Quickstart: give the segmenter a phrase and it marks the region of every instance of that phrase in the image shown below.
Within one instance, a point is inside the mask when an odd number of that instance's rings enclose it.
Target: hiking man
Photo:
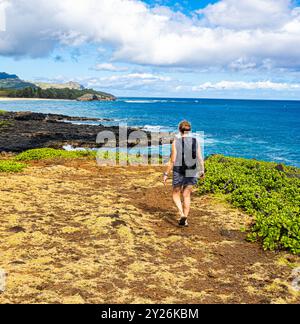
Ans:
[[[205,177],[204,168],[204,162],[200,145],[196,138],[192,137],[191,132],[192,128],[190,123],[187,121],[182,121],[179,125],[179,135],[177,135],[172,145],[172,151],[170,160],[166,171],[164,174],[164,183],[166,183],[170,173],[173,168],[173,200],[180,214],[179,225],[187,227],[188,225],[188,217],[190,212],[191,198],[191,194],[195,185],[197,184],[200,177]],[[183,197],[183,204],[181,200],[181,193]]]

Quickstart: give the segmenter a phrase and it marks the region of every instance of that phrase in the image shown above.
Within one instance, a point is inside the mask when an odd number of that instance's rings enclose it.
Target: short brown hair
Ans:
[[[186,132],[191,131],[192,127],[190,122],[189,124],[189,122],[185,120],[183,121],[179,124],[179,130],[182,134]]]

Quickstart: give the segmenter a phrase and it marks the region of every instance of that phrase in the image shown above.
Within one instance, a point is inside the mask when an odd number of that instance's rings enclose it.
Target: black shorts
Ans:
[[[198,176],[191,177],[187,177],[186,175],[176,171],[173,171],[173,187],[182,187],[193,186],[197,185],[199,178]]]

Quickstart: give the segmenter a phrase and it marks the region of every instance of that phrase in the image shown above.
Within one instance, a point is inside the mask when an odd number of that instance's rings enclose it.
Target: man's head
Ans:
[[[183,121],[179,124],[179,130],[181,134],[185,134],[191,131],[192,129],[191,123],[185,120]]]

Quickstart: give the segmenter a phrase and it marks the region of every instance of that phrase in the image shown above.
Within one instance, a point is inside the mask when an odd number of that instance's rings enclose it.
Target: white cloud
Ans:
[[[100,63],[102,64],[97,64],[92,68],[95,70],[100,71],[104,71],[117,72],[128,71],[128,68],[126,67],[120,67],[110,63]]]
[[[35,81],[55,83],[65,83],[71,81],[77,82],[88,88],[92,88],[109,92],[122,94],[127,93],[150,95],[154,94],[160,96],[172,95],[194,97],[195,94],[200,96],[218,93],[223,97],[233,97],[237,94],[243,93],[246,99],[248,94],[254,93],[256,98],[259,93],[263,99],[263,94],[272,92],[272,96],[268,96],[264,98],[275,98],[277,93],[280,99],[280,95],[289,93],[290,98],[297,97],[300,92],[300,83],[275,82],[268,80],[252,82],[242,81],[233,81],[225,80],[217,82],[207,82],[194,86],[187,82],[166,76],[157,74],[147,73],[130,73],[126,74],[115,74],[110,76],[100,77],[79,77],[71,78],[61,75],[50,79],[43,77],[37,78]]]
[[[6,9],[7,9],[9,4],[7,0],[0,0],[0,32],[6,30]]]
[[[272,90],[279,91],[296,90],[300,90],[300,84],[282,83],[278,83],[270,81],[247,82],[243,81],[219,81],[221,82],[213,83],[209,82],[201,84],[192,88],[193,91],[197,92],[209,90]]]
[[[198,13],[203,14],[209,23],[213,25],[236,29],[271,28],[276,28],[281,26],[289,21],[291,13],[291,0],[223,0],[214,4],[210,4],[204,9],[198,11]]]
[[[150,8],[142,2],[135,0],[10,0],[11,5],[7,11],[7,31],[0,34],[0,54],[12,56],[28,56],[36,57],[48,55],[58,45],[77,46],[87,43],[97,44],[101,47],[110,45],[113,50],[113,59],[143,65],[183,67],[227,67],[237,69],[252,69],[262,67],[281,67],[293,69],[300,68],[300,10],[292,7],[292,0],[221,0],[217,4],[209,6],[201,12],[201,16],[191,18],[163,7]]]

